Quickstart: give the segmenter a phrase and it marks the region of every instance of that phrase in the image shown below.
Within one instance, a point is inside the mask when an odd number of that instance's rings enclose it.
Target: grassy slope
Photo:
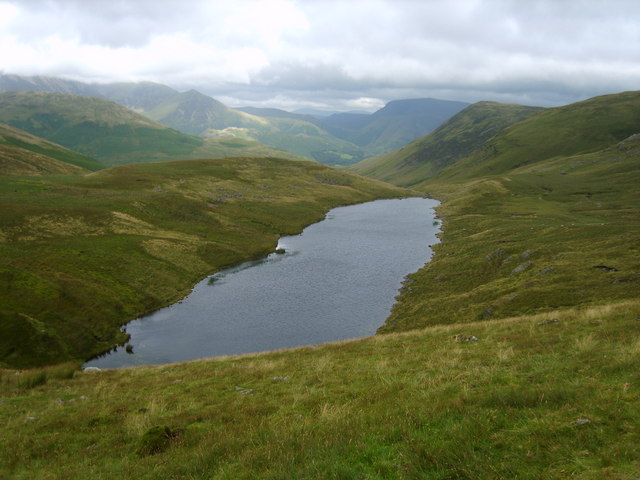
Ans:
[[[382,331],[406,330],[450,321],[464,322],[583,305],[596,305],[622,299],[637,298],[640,288],[640,139],[632,139],[598,153],[552,159],[515,170],[509,174],[462,183],[432,184],[431,191],[437,196],[450,199],[438,210],[444,221],[444,241],[435,247],[437,253],[431,263],[411,277]],[[596,266],[612,267],[617,271],[607,271]]]
[[[144,115],[162,124],[188,134],[201,136],[206,138],[227,137],[235,137],[239,139],[252,140],[287,152],[284,156],[299,155],[322,163],[336,165],[353,163],[363,157],[363,152],[360,147],[333,136],[307,120],[308,119],[259,116],[229,108],[215,100],[194,90],[169,97],[152,108],[143,111]]]
[[[105,167],[91,158],[42,139],[23,131],[0,123],[0,158],[2,162],[0,169],[2,175],[13,174],[81,173],[87,170],[95,171]]]
[[[521,166],[552,157],[565,156],[598,151],[624,139],[640,131],[640,92],[635,91],[597,97],[562,107],[546,109],[535,115],[506,129],[485,144],[473,154],[441,172],[438,176],[440,180],[467,180],[486,175],[497,175]]]
[[[2,92],[0,96],[0,121],[94,158],[107,165],[174,160],[186,158],[207,158],[237,155],[258,156],[276,156],[296,159],[295,155],[268,147],[255,142],[206,139],[187,135],[154,122],[145,117],[112,102],[96,98],[44,92]]]
[[[640,361],[639,301],[463,325],[432,327],[422,331],[378,336],[365,340],[251,356],[133,369],[74,374],[73,368],[63,366],[42,371],[0,373],[0,426],[4,432],[0,439],[0,477],[16,479],[70,478],[277,479],[568,479],[634,479],[638,477],[640,452],[640,390],[637,367]],[[157,444],[157,454],[143,454],[143,436],[154,426],[167,426],[175,436]],[[455,342],[456,334],[476,335],[477,342]]]
[[[36,365],[77,358],[82,359],[109,348],[120,338],[118,327],[136,316],[179,299],[201,278],[221,268],[271,252],[280,235],[298,232],[306,225],[321,218],[333,206],[365,201],[380,197],[406,195],[400,189],[308,162],[292,162],[284,160],[231,158],[222,160],[208,160],[122,166],[83,176],[51,177],[7,177],[0,179],[0,259],[0,362],[15,366]]]
[[[427,327],[423,330],[383,335],[360,341],[253,356],[73,376],[73,366],[23,372],[8,371],[2,376],[0,418],[5,432],[0,472],[15,478],[111,477],[115,474],[138,478],[419,478],[636,479],[640,470],[639,389],[637,367],[640,361],[640,304],[638,300],[639,142],[634,138],[601,152],[548,159],[504,174],[462,182],[431,182],[424,188],[447,200],[440,211],[445,221],[442,241],[432,262],[407,283],[395,311],[395,329]],[[168,425],[176,434],[157,455],[136,455],[144,435],[154,425]],[[455,342],[455,334],[476,335],[478,342]],[[597,265],[616,267],[616,272],[592,268]],[[536,313],[512,318],[501,317],[522,312]]]
[[[468,107],[448,120],[433,132],[398,150],[366,159],[348,169],[362,175],[404,186],[410,186],[433,177],[441,170],[470,154],[485,141],[506,127],[518,122],[540,110],[540,108],[492,102],[479,102]]]

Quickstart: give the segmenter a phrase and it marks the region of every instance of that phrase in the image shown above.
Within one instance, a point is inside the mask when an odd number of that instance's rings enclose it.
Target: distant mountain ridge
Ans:
[[[194,90],[179,92],[167,86],[150,82],[131,83],[89,84],[72,80],[38,76],[27,77],[0,73],[0,91],[34,90],[96,97],[110,100],[135,111],[157,122],[185,133],[206,138],[221,137],[236,137],[250,141],[256,141],[331,165],[349,165],[366,157],[395,149],[431,131],[467,105],[461,102],[427,99],[398,100],[390,102],[383,108],[372,114],[342,113],[323,118],[271,109],[247,108],[233,109],[210,97]]]
[[[144,116],[113,102],[95,97],[46,92],[48,91],[0,92],[0,122],[10,125],[100,161],[106,165],[112,165],[196,158],[218,158],[224,156],[275,156],[294,159],[295,155],[242,139],[206,139],[185,134],[155,122]]]
[[[369,158],[350,167],[352,171],[381,180],[404,186],[410,186],[433,177],[443,169],[470,154],[487,140],[508,126],[518,122],[543,109],[542,108],[484,101],[469,106],[448,120],[434,131],[395,151]]]
[[[544,109],[519,105],[479,102],[458,113],[435,131],[396,151],[370,158],[350,167],[353,172],[402,186],[422,188],[437,182],[457,182],[503,174],[556,157],[584,154],[604,149],[640,132],[640,91],[600,96],[564,106]]]
[[[378,154],[399,148],[424,135],[434,130],[444,122],[469,105],[468,103],[427,98],[425,99],[415,99],[395,100],[388,103],[381,109],[370,115],[356,114],[335,114],[320,120],[318,124],[326,130],[335,135],[365,148],[368,155]]]

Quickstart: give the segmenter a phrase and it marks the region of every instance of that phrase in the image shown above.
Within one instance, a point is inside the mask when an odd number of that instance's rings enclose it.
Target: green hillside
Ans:
[[[602,96],[561,107],[546,109],[535,115],[506,129],[467,158],[439,175],[441,179],[470,179],[485,175],[501,174],[515,168],[548,158],[592,152],[605,148],[640,131],[640,92],[627,92],[617,94]]]
[[[470,154],[498,132],[510,125],[514,124],[539,111],[541,108],[491,102],[479,102],[466,108],[451,118],[431,133],[398,150],[366,159],[350,167],[349,170],[365,176],[404,186],[410,186],[433,177],[441,170]]]
[[[94,372],[78,372],[76,362],[28,370],[0,369],[0,478],[40,478],[339,479],[597,479],[636,480],[640,471],[640,381],[640,142],[636,94],[623,93],[537,113],[491,137],[475,152],[414,187],[443,201],[438,210],[443,230],[432,261],[406,279],[390,317],[375,337],[320,346],[159,366]],[[332,205],[405,193],[309,162],[231,159],[124,166],[81,176],[3,179],[1,248],[7,265],[0,272],[1,305],[9,305],[0,322],[0,351],[15,365],[74,358],[79,347],[93,352],[114,341],[119,319],[178,297],[202,272],[271,250],[278,232],[297,230]],[[61,353],[55,358],[45,356],[52,348]],[[80,315],[70,304],[87,306]]]
[[[222,160],[198,160],[121,166],[82,176],[52,177],[0,177],[0,362],[15,367],[39,365],[74,359],[86,359],[111,347],[123,339],[118,327],[133,318],[182,298],[197,281],[218,270],[250,259],[263,256],[272,251],[280,235],[298,233],[305,225],[321,219],[330,207],[380,198],[407,195],[403,190],[332,169],[312,162],[292,162],[280,159],[229,158]]]
[[[434,130],[451,117],[466,107],[468,103],[427,98],[426,99],[411,99],[395,100],[388,103],[381,109],[371,114],[355,114],[345,113],[337,114],[318,120],[319,125],[334,135],[361,147],[368,157],[397,149]]]
[[[97,170],[105,167],[91,158],[32,135],[24,131],[0,123],[0,175],[17,175],[62,174],[84,173],[88,170]]]
[[[233,109],[214,99],[195,90],[180,92],[167,86],[150,82],[129,83],[91,84],[51,77],[36,76],[28,77],[0,73],[0,90],[44,91],[97,97],[115,102],[161,124],[190,135],[208,138],[225,138],[232,137],[259,142],[290,153],[288,158],[299,155],[330,165],[350,165],[365,157],[398,148],[434,129],[468,104],[460,102],[430,99],[393,100],[377,112],[362,115],[340,114],[321,119],[306,115],[299,115],[275,109],[250,108]],[[247,152],[243,155],[252,155],[256,152]]]
[[[2,92],[0,96],[0,121],[94,158],[107,165],[174,160],[187,158],[219,157],[232,155],[277,156],[291,158],[299,158],[294,155],[253,142],[224,139],[209,140],[187,135],[166,127],[115,103],[97,98],[45,92]]]
[[[455,321],[464,322],[557,310],[569,307],[606,304],[610,302],[637,298],[640,286],[640,137],[632,137],[600,152],[566,157],[559,157],[530,164],[503,175],[456,183],[432,182],[428,189],[434,195],[447,200],[438,212],[444,221],[443,242],[435,247],[436,254],[432,261],[409,279],[390,317],[380,331],[399,331]]]

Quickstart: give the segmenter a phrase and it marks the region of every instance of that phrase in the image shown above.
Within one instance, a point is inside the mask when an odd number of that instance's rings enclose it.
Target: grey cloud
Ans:
[[[29,14],[8,26],[8,31],[27,45],[54,33],[82,44],[101,45],[109,52],[125,46],[142,56],[157,56],[145,63],[127,58],[136,71],[117,70],[120,63],[112,57],[109,64],[83,57],[80,61],[62,56],[57,63],[34,65],[34,72],[104,80],[146,79],[186,88],[197,88],[209,94],[248,103],[319,104],[346,106],[356,97],[385,100],[426,96],[467,101],[489,99],[541,105],[557,105],[604,93],[636,89],[640,84],[640,4],[635,0],[574,0],[568,1],[546,0],[519,1],[507,0],[355,0],[348,2],[333,0],[282,0],[281,5],[297,10],[307,21],[289,25],[280,17],[248,20],[241,16],[252,12],[252,0],[236,0],[232,3],[203,0],[10,0]],[[188,40],[179,48],[149,47],[151,39],[160,35],[181,35]],[[272,38],[250,28],[263,29],[277,19],[280,28]],[[230,24],[227,16],[232,10],[236,16]]]

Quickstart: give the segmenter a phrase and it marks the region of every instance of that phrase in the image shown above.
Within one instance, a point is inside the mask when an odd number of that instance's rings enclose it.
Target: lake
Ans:
[[[281,237],[277,247],[285,250],[284,254],[274,253],[261,260],[246,263],[210,276],[195,286],[191,293],[180,302],[126,324],[126,331],[131,335],[132,354],[126,353],[124,348],[92,360],[84,365],[105,368],[171,363],[206,357],[237,354],[317,344],[373,335],[389,315],[404,277],[422,267],[431,257],[430,245],[438,242],[436,235],[439,231],[433,208],[439,203],[435,200],[418,198],[375,201],[331,210],[323,221],[309,226],[300,235]]]

